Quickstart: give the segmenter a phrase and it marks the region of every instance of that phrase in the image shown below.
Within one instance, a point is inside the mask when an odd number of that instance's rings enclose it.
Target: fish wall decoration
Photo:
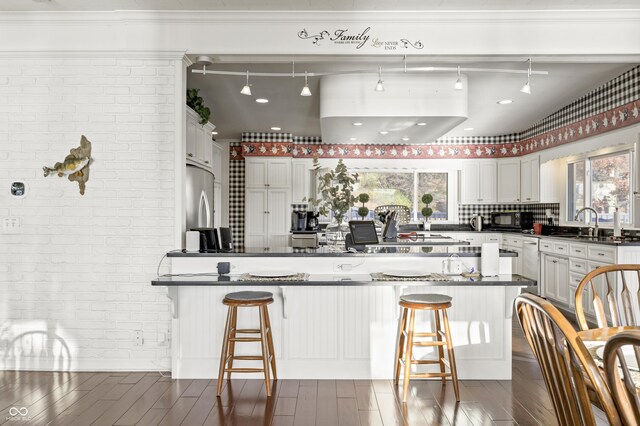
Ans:
[[[67,176],[68,180],[78,182],[81,196],[85,194],[86,183],[89,179],[90,166],[92,162],[91,153],[91,142],[82,134],[79,147],[70,150],[70,154],[66,156],[63,162],[58,162],[52,167],[43,166],[44,177],[55,174],[60,177]]]

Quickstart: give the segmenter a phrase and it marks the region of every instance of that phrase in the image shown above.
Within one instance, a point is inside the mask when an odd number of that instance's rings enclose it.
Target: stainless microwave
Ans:
[[[491,212],[491,228],[494,229],[523,230],[529,230],[533,228],[533,212]]]

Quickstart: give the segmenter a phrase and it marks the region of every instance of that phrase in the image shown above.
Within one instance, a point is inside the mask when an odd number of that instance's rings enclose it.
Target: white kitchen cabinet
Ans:
[[[520,202],[520,160],[516,158],[517,159],[506,159],[498,161],[497,194],[498,202],[512,203],[516,203]]]
[[[281,247],[290,245],[291,209],[291,158],[246,158],[245,163],[245,247]]]
[[[313,195],[311,192],[311,175],[313,164],[312,159],[292,159],[292,203],[303,203],[303,199],[309,200]]]
[[[542,264],[542,274],[544,282],[543,288],[544,292],[543,296],[566,305],[569,305],[570,296],[571,298],[569,287],[569,259],[565,257],[561,257],[553,255],[544,254]]]
[[[186,149],[186,158],[188,163],[192,163],[208,169],[213,169],[213,152],[214,148],[211,133],[215,128],[214,124],[208,123],[202,126],[199,122],[200,118],[198,114],[189,107],[186,107],[186,139],[185,143]]]
[[[497,162],[494,160],[473,160],[464,162],[461,172],[461,180],[460,203],[465,204],[492,203],[497,201],[496,181],[497,177]]]
[[[524,202],[538,202],[540,198],[539,191],[539,174],[540,170],[539,163],[539,158],[537,156],[524,159],[521,160],[520,167],[520,199]]]

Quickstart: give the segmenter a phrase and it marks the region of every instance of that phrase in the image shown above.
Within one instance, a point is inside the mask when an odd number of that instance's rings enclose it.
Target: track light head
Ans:
[[[460,66],[458,66],[457,69],[457,79],[454,85],[454,89],[457,90],[462,90],[463,88],[463,84],[461,79],[460,70]]]
[[[385,90],[383,84],[383,82],[381,72],[381,67],[379,67],[379,79],[376,85],[374,90],[378,92],[381,92]]]
[[[522,87],[521,86],[520,92],[527,94],[531,94],[531,87],[530,83],[531,75],[531,58],[528,59],[527,81]]]
[[[246,83],[244,87],[242,89],[240,93],[244,95],[250,96],[251,95],[251,91],[249,81],[249,72],[247,69],[246,74]]]
[[[300,96],[312,96],[312,94],[308,86],[307,76],[307,72],[305,70],[305,84],[300,94]]]

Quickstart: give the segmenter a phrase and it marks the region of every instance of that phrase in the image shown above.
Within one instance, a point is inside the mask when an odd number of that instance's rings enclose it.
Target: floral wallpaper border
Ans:
[[[464,144],[450,145],[436,144],[414,145],[346,144],[294,144],[290,142],[243,142],[238,146],[232,146],[230,150],[230,160],[240,160],[249,156],[283,156],[297,158],[355,158],[416,159],[454,159],[477,158],[503,158],[520,156],[544,150],[640,123],[640,99],[624,105],[519,142],[488,144]]]

